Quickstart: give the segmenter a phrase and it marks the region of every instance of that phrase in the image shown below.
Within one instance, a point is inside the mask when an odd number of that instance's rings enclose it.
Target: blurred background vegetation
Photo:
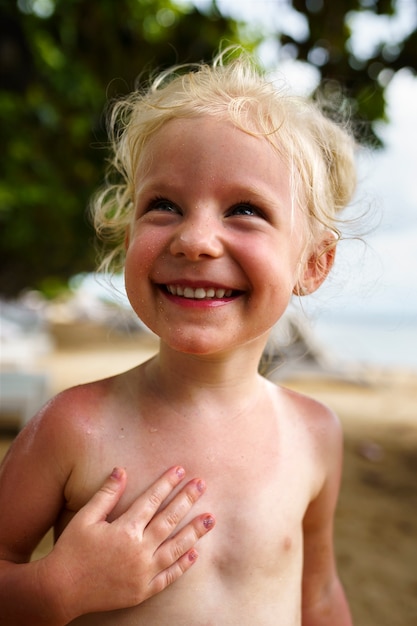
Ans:
[[[76,274],[95,269],[94,234],[85,214],[90,195],[102,181],[106,156],[103,110],[107,101],[132,90],[141,75],[146,79],[150,71],[178,63],[210,60],[221,44],[240,43],[247,49],[255,50],[265,42],[261,28],[221,13],[222,2],[208,1],[194,4],[185,0],[16,0],[0,0],[0,102],[2,158],[0,162],[0,297],[15,297],[26,289],[39,289],[49,296],[55,295]],[[339,85],[349,99],[364,142],[379,145],[372,123],[385,117],[384,91],[395,72],[407,66],[414,72],[417,66],[417,35],[415,29],[397,42],[379,41],[366,56],[356,53],[351,44],[351,16],[356,12],[368,12],[388,17],[395,16],[398,0],[274,0],[277,12],[290,8],[302,15],[306,28],[303,35],[294,34],[284,25],[273,35],[279,58],[291,58],[313,65],[319,73],[322,87]],[[261,12],[263,2],[255,3]]]

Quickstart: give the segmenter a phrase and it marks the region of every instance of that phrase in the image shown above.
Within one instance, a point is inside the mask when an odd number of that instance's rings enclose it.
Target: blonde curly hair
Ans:
[[[100,267],[101,271],[117,271],[123,268],[125,253],[125,236],[132,218],[135,181],[143,152],[150,138],[168,121],[173,119],[209,116],[230,120],[245,132],[265,137],[285,160],[290,172],[294,206],[300,206],[306,215],[306,252],[325,230],[334,233],[334,245],[340,237],[340,212],[351,200],[356,186],[355,141],[345,125],[334,122],[323,113],[320,106],[310,99],[289,94],[260,71],[251,57],[242,51],[234,48],[221,52],[210,65],[205,63],[183,66],[176,66],[158,75],[146,89],[134,91],[124,98],[113,103],[109,112],[108,129],[112,152],[104,184],[93,198],[90,207],[97,235],[105,244]]]

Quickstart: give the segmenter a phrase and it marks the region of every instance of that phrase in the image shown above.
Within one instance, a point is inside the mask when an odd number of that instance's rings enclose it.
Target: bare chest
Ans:
[[[111,468],[118,464],[126,468],[128,477],[127,491],[109,519],[115,518],[122,514],[148,486],[170,466],[181,465],[186,469],[186,480],[198,477],[204,479],[207,489],[204,495],[195,505],[183,522],[201,513],[212,513],[216,519],[216,528],[201,544],[201,550],[207,553],[207,557],[220,571],[248,569],[262,562],[264,570],[275,568],[276,562],[291,555],[299,547],[301,522],[309,499],[310,487],[308,454],[299,438],[270,427],[265,431],[255,429],[249,433],[222,429],[202,432],[196,429],[166,431],[148,429],[137,436],[121,431],[122,436],[103,445],[90,446],[85,467],[80,470],[82,475],[89,478],[79,490],[75,483],[71,491],[75,496],[70,508],[76,510],[93,494]]]
[[[302,520],[309,500],[310,486],[308,455],[300,438],[270,427],[265,431],[255,429],[251,432],[215,430],[203,433],[196,430],[163,431],[152,429],[142,432],[140,437],[121,431],[122,436],[112,442],[90,447],[88,459],[83,470],[90,476],[88,492],[83,487],[76,497],[88,500],[103,477],[116,464],[127,468],[128,484],[125,494],[113,515],[117,517],[125,511],[146,488],[169,466],[183,464],[187,474],[185,480],[200,476],[206,481],[207,491],[184,520],[183,524],[196,515],[208,512],[216,517],[216,527],[196,545],[200,558],[189,572],[164,591],[138,607],[119,613],[117,617],[105,616],[109,624],[187,624],[246,625],[258,623],[275,625],[280,614],[282,624],[296,625],[300,596],[302,561]],[[210,621],[220,608],[223,621]],[[102,615],[97,623],[104,624]],[[72,491],[77,492],[75,482]]]

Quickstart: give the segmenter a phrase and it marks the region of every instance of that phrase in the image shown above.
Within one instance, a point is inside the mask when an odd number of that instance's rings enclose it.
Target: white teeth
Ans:
[[[227,290],[222,288],[215,289],[213,288],[207,288],[207,289],[200,287],[195,289],[188,287],[183,288],[179,286],[173,285],[167,285],[167,291],[173,295],[180,296],[191,299],[208,299],[228,297],[232,296],[232,290],[230,289]]]
[[[183,294],[185,298],[193,298],[195,297],[193,288],[187,287],[184,290]]]

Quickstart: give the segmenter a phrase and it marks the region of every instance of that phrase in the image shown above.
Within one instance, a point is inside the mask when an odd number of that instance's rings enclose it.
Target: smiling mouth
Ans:
[[[192,299],[202,300],[207,299],[216,299],[229,298],[238,295],[239,292],[234,291],[231,289],[208,287],[201,287],[193,288],[188,286],[184,287],[177,285],[165,285],[164,289],[172,295]]]

